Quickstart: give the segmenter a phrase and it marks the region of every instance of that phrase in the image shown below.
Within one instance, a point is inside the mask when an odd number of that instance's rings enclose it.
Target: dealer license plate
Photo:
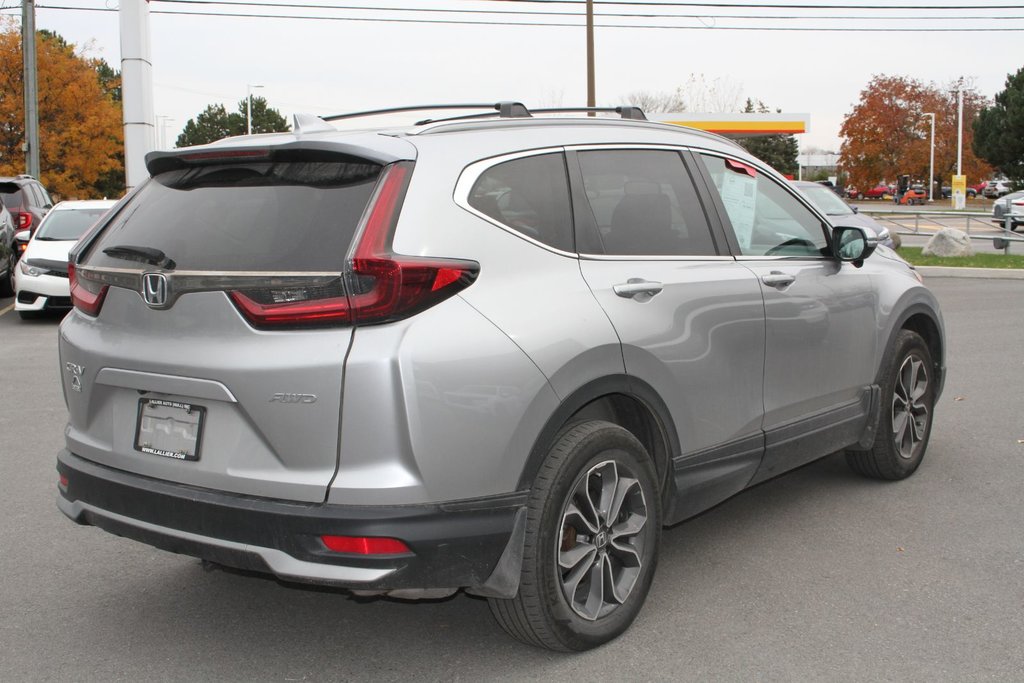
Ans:
[[[142,452],[181,460],[194,461],[199,459],[206,408],[192,404],[168,400],[143,398],[139,402],[138,419],[135,440],[135,449]]]

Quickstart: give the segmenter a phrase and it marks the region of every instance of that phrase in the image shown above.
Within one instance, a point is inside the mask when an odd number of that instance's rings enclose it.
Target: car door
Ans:
[[[875,379],[877,301],[869,275],[851,263],[842,263],[831,255],[829,224],[791,189],[762,169],[728,156],[702,152],[699,166],[716,204],[731,247],[739,263],[757,276],[764,299],[766,326],[764,404],[765,458],[756,480],[764,479],[856,442],[865,425],[874,393],[871,387]]]
[[[673,463],[679,496],[668,521],[676,521],[706,508],[745,487],[760,463],[764,445],[761,429],[764,340],[764,318],[762,298],[756,276],[723,250],[724,237],[713,233],[680,150],[663,149],[580,149],[568,153],[581,272],[620,337],[626,373],[655,391],[669,409],[682,446]]]

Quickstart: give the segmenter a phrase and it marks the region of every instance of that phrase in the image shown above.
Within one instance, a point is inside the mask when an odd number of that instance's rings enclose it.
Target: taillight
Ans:
[[[385,537],[359,537],[324,535],[320,539],[328,549],[334,552],[364,555],[384,555],[407,554],[411,552],[407,545],[401,540]]]
[[[91,316],[98,316],[109,286],[79,275],[73,262],[68,263],[68,273],[72,303],[77,309]]]
[[[357,233],[348,266],[335,289],[321,287],[312,292],[302,288],[231,291],[229,296],[250,323],[258,327],[297,326],[327,324],[365,325],[389,322],[409,317],[439,303],[472,284],[479,272],[479,264],[473,261],[396,255],[390,247],[412,169],[412,162],[402,162],[387,167],[371,201],[370,210],[361,231]]]
[[[17,220],[18,220],[18,229],[21,230],[26,229],[30,229],[33,221],[33,217],[31,213],[27,212],[19,212]]]

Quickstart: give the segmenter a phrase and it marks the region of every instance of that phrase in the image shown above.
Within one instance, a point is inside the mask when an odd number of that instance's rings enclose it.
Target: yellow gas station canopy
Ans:
[[[694,128],[730,137],[744,137],[781,134],[801,134],[809,131],[809,114],[777,113],[739,113],[735,114],[715,113],[698,113],[675,113],[649,114],[647,119],[655,121]]]

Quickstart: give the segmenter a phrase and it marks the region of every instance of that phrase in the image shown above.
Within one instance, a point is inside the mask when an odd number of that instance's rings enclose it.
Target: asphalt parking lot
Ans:
[[[495,680],[1024,681],[1024,344],[1024,280],[931,279],[946,316],[949,372],[925,461],[914,478],[885,484],[857,478],[836,455],[758,487],[664,533],[660,566],[646,607],[630,631],[606,647],[580,655],[556,655],[511,642],[492,621],[485,601],[465,596],[423,604],[353,599],[344,593],[291,587],[270,580],[221,571],[205,572],[196,560],[167,553],[68,522],[55,508],[54,454],[61,445],[65,412],[58,381],[56,350],[57,319],[23,322],[12,311],[0,315],[0,601],[0,680]]]

